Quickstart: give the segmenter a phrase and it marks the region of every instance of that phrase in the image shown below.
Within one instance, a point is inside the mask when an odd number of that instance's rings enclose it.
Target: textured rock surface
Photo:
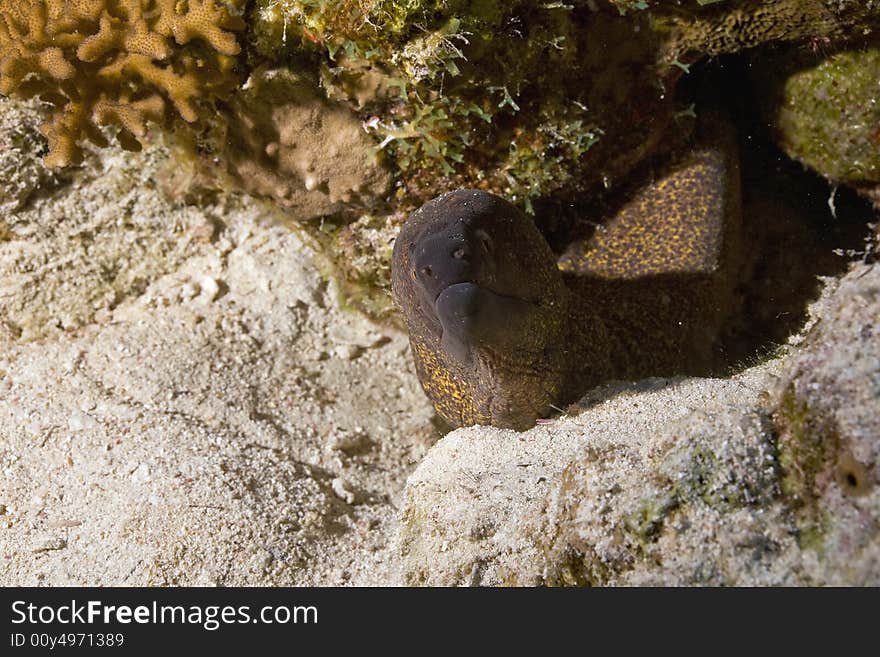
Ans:
[[[880,48],[870,48],[865,50],[840,52],[817,64],[805,65],[787,77],[777,78],[778,87],[769,95],[770,117],[780,145],[790,157],[800,161],[835,183],[850,185],[862,191],[880,205],[880,89],[876,81],[880,70]]]
[[[0,187],[0,213],[14,210],[26,203],[34,193],[41,189],[49,189],[59,182],[60,176],[46,167],[41,160],[46,151],[45,141],[39,133],[39,129],[42,119],[37,102],[15,103],[0,99],[0,163],[0,179],[3,183]],[[5,224],[0,216],[0,242],[3,238]]]
[[[380,164],[372,148],[373,144],[355,113],[344,106],[327,100],[317,85],[284,70],[255,72],[233,102],[229,125],[227,160],[230,171],[241,187],[254,195],[269,198],[282,207],[291,209],[298,221],[320,218],[357,206],[362,198],[366,205],[385,194],[390,184],[390,175]]]
[[[850,185],[861,190],[876,201],[880,201],[880,127],[880,87],[877,82],[880,71],[880,47],[836,52],[827,57],[790,49],[783,51],[777,58],[778,66],[756,66],[754,76],[760,80],[759,89],[775,137],[781,148],[792,158],[802,162],[834,183]]]
[[[813,326],[791,354],[726,380],[650,380],[638,384],[596,389],[582,403],[578,413],[519,435],[487,427],[454,431],[434,447],[409,479],[400,524],[401,579],[408,584],[875,584],[880,583],[880,491],[876,485],[880,471],[880,347],[875,326],[880,310],[880,267],[862,264],[829,288],[813,309]]]

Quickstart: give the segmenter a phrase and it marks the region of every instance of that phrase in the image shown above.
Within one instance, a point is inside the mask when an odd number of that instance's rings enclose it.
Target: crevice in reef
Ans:
[[[845,272],[854,254],[865,252],[870,223],[880,218],[870,202],[845,185],[836,186],[786,155],[774,142],[768,119],[761,111],[761,104],[750,67],[762,60],[760,51],[738,55],[725,56],[694,66],[678,87],[679,128],[672,131],[660,153],[627,176],[627,184],[615,186],[596,196],[559,196],[546,199],[535,205],[537,223],[555,251],[562,252],[573,236],[588,237],[598,226],[589,218],[611,216],[633,186],[641,184],[659,171],[668,155],[686,138],[691,116],[722,108],[735,122],[739,141],[742,194],[742,272],[737,290],[740,301],[738,310],[728,319],[716,345],[715,363],[706,375],[729,375],[771,355],[805,324],[809,304],[818,297],[822,277],[840,276]]]
[[[844,275],[854,252],[864,251],[869,222],[877,220],[878,215],[869,202],[847,187],[834,185],[789,157],[774,143],[769,120],[759,109],[761,104],[750,70],[755,61],[762,61],[760,52],[722,58],[694,71],[693,88],[718,94],[737,122],[740,143],[744,244],[746,273],[739,286],[742,302],[740,310],[729,321],[719,343],[717,372],[736,371],[771,353],[805,325],[808,305],[820,294],[821,278]],[[687,84],[681,91],[688,93]]]

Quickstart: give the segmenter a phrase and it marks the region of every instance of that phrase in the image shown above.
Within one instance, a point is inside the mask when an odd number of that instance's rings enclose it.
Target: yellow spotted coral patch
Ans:
[[[119,127],[118,142],[125,148],[137,150],[150,122],[162,123],[175,114],[190,124],[204,115],[206,102],[228,94],[236,83],[229,60],[241,50],[232,31],[243,28],[243,22],[230,11],[241,7],[240,0],[20,0],[0,3],[0,93],[25,97],[38,96],[52,106],[50,117],[41,129],[49,142],[49,152],[45,160],[48,166],[64,166],[81,160],[81,143],[85,138],[103,146],[106,142],[99,128],[107,124]]]

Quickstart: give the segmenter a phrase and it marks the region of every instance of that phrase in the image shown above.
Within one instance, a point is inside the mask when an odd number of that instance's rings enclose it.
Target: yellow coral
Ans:
[[[48,166],[64,166],[82,159],[80,142],[86,138],[100,145],[107,144],[98,127],[112,124],[119,128],[118,140],[124,148],[137,150],[150,122],[163,123],[169,119],[171,106],[183,120],[192,123],[202,115],[202,101],[221,96],[233,89],[230,59],[239,53],[239,45],[230,30],[244,29],[241,19],[230,14],[230,5],[237,8],[242,0],[19,0],[0,4],[0,93],[30,97],[36,95],[53,106],[52,115],[41,129],[49,142],[49,152],[45,160]]]

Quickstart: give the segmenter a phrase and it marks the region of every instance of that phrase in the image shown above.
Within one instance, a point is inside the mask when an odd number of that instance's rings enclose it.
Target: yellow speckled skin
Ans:
[[[730,167],[728,156],[714,145],[698,148],[673,163],[661,179],[643,187],[588,241],[579,240],[571,244],[559,260],[561,271],[612,279],[633,279],[674,273],[711,274],[719,267],[727,222],[718,221],[732,201],[728,171]]]
[[[667,162],[662,174],[632,191],[611,217],[606,218],[591,238],[572,242],[561,256],[554,255],[532,221],[501,199],[475,190],[460,190],[431,201],[410,216],[395,245],[392,270],[394,296],[407,321],[418,377],[440,416],[452,425],[487,424],[521,430],[605,380],[704,371],[711,365],[713,343],[734,299],[740,222],[739,183],[735,138],[725,122],[711,124],[689,149]],[[496,318],[481,316],[476,330],[467,323],[480,308],[475,295],[501,305]],[[438,293],[450,285],[465,290],[446,310]],[[454,332],[467,347],[466,352],[451,353],[444,334]],[[442,253],[448,243],[451,254],[463,243],[468,248],[463,265]],[[488,235],[492,246],[480,255],[474,235]]]

